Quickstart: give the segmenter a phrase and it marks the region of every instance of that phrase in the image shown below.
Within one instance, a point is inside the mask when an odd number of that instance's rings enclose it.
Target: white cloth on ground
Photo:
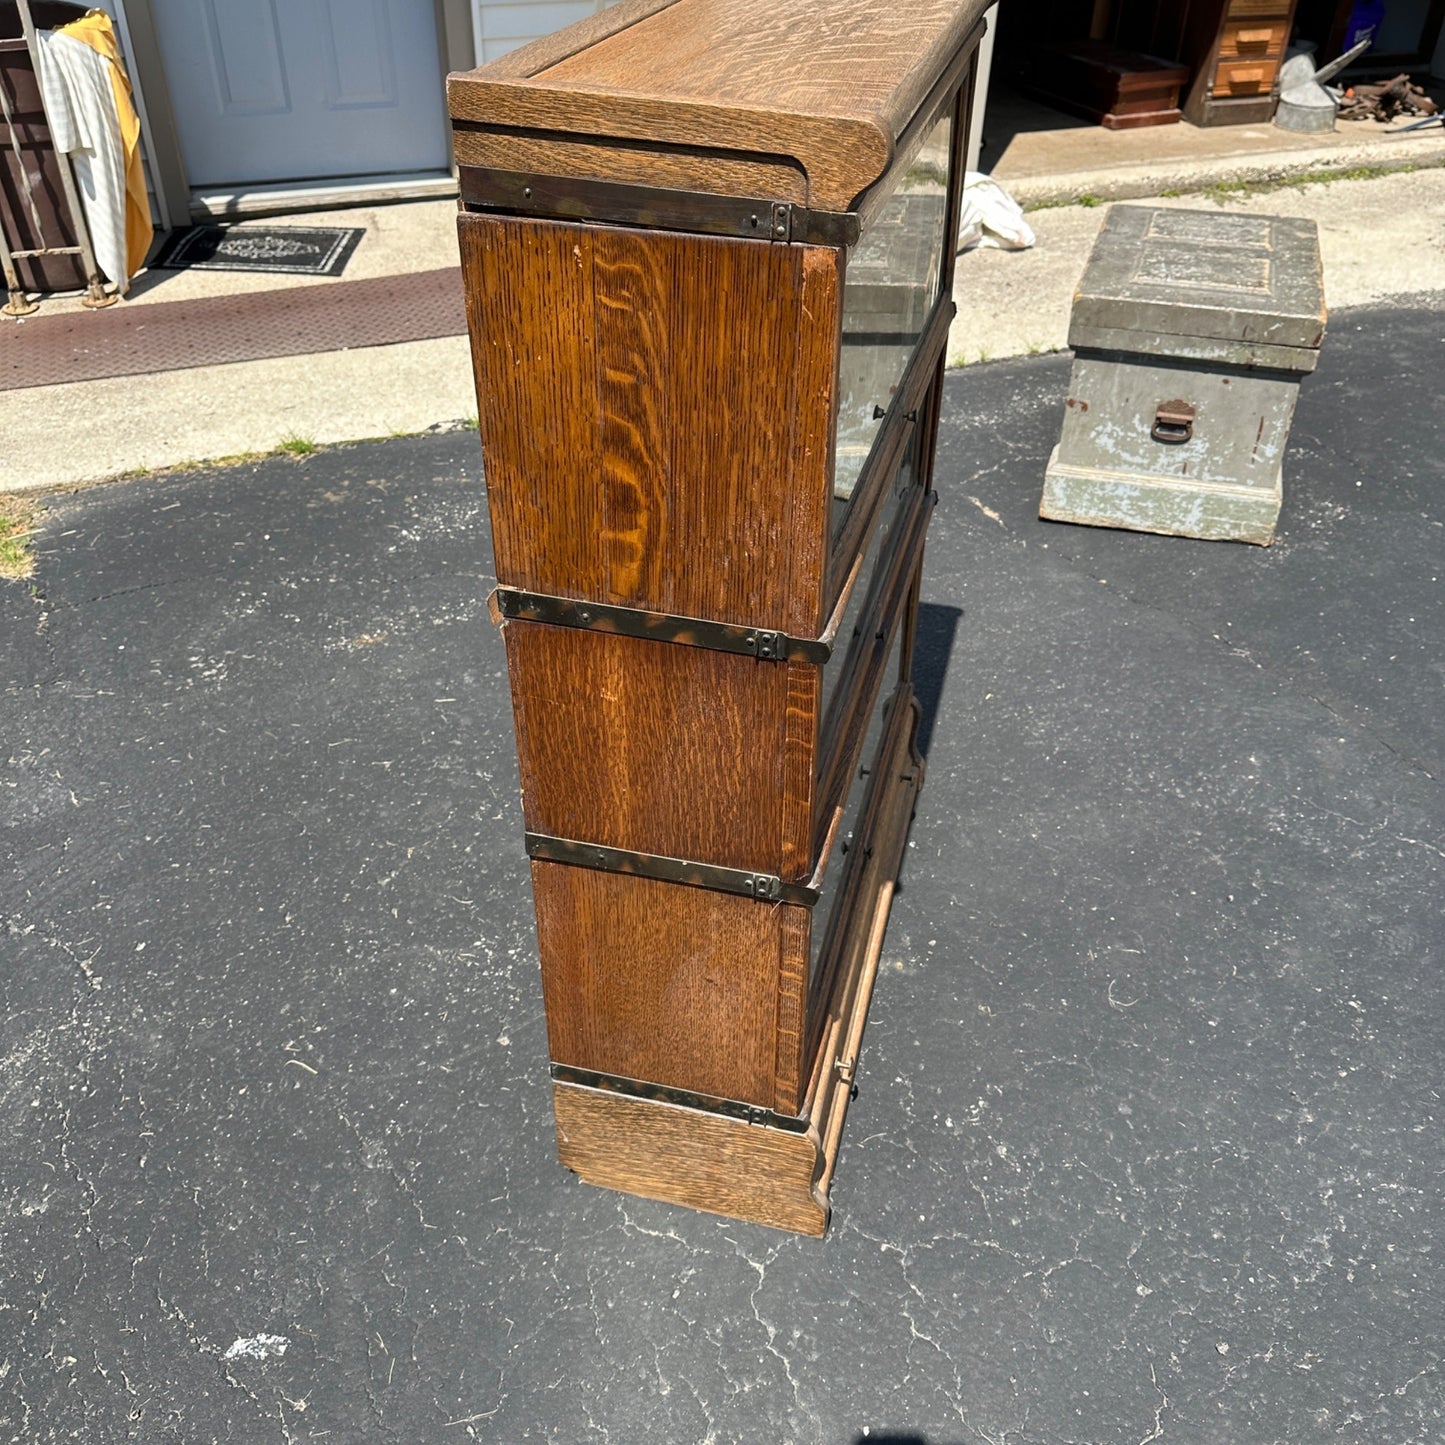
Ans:
[[[102,274],[122,291],[128,288],[125,217],[126,199],[126,159],[108,63],[93,48],[70,36],[37,30],[39,80],[55,149],[70,155],[95,260]]]
[[[1022,209],[1004,189],[988,176],[977,172],[967,171],[964,179],[958,248],[963,251],[972,247],[1017,250],[1031,248],[1036,242],[1035,233],[1025,219]]]

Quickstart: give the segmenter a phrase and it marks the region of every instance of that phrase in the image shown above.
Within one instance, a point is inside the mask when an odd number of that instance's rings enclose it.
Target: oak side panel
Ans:
[[[532,872],[551,1058],[569,1065],[771,1107],[775,1096],[775,1030],[780,952],[780,908],[761,901],[706,889],[536,860]]]
[[[499,582],[533,591],[547,577],[600,577],[605,556],[598,526],[581,527],[570,509],[558,506],[549,479],[564,475],[596,479],[601,462],[595,379],[594,297],[591,250],[578,247],[563,230],[462,214],[457,217],[490,513]]]
[[[670,276],[666,268],[650,265],[648,255],[625,234],[609,231],[596,236],[593,246],[594,303],[600,324],[595,329],[595,381],[600,432],[604,572],[599,598],[624,605],[667,594],[669,482],[667,397],[658,382],[672,370],[674,337],[667,321]]]
[[[790,510],[788,525],[791,564],[795,577],[784,627],[798,635],[819,636],[826,623],[832,600],[825,595],[832,516],[832,483],[837,426],[839,361],[841,348],[845,253],[842,248],[798,247],[801,258],[801,293],[795,351],[791,360],[789,408],[793,423],[787,478]]]
[[[780,954],[777,1001],[775,1083],[774,1110],[783,1114],[801,1113],[807,1080],[804,1053],[807,1024],[807,992],[810,955],[811,909],[786,904],[780,910]]]
[[[555,1084],[554,1097],[559,1159],[587,1183],[812,1236],[822,1236],[830,1217],[825,1193],[815,1184],[825,1165],[815,1135],[785,1133],[726,1118],[565,1084]]]
[[[613,847],[778,874],[784,801],[784,716],[787,705],[788,666],[697,647],[513,620],[503,627],[510,673],[526,826],[531,831]]]
[[[786,663],[786,707],[782,742],[781,847],[780,875],[791,881],[809,878],[816,861],[813,848],[817,750],[819,741],[822,669],[814,664],[792,662]],[[833,665],[842,666],[841,658]]]
[[[825,248],[464,214],[462,235],[498,581],[508,587],[814,636],[820,614],[841,274],[838,252]]]
[[[818,344],[813,321],[804,314],[805,254],[819,248],[677,236],[665,246],[674,290],[673,333],[681,343],[672,352],[669,372],[659,380],[669,395],[674,555],[669,611],[771,628],[806,630],[817,614],[817,555],[795,512],[795,499],[823,488],[817,456],[797,456],[798,408],[811,411],[814,427],[826,425],[829,389],[802,395],[788,406],[790,377],[802,351]]]

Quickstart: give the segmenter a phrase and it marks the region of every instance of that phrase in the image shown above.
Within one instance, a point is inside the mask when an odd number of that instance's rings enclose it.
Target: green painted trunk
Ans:
[[[1069,340],[1076,353],[1060,440],[1047,468],[1040,514],[1049,519],[1217,540],[1271,543],[1282,501],[1282,466],[1300,380],[1316,363],[1325,320],[1317,234],[1313,223],[1289,219],[1116,205],[1097,242],[1075,301]]]

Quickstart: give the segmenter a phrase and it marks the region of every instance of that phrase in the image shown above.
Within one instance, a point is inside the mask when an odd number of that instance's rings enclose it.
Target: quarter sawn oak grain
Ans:
[[[524,590],[814,636],[819,631],[835,385],[833,359],[841,290],[840,257],[830,249],[463,214],[458,221],[471,298],[473,352],[498,582]]]
[[[574,139],[581,135],[664,149],[679,146],[792,160],[807,175],[809,206],[841,213],[884,174],[894,157],[900,135],[947,64],[956,56],[988,7],[988,0],[918,0],[884,9],[873,0],[691,0],[643,1],[604,12],[576,34],[548,37],[478,70],[452,75],[447,86],[454,119]]]
[[[498,586],[571,601],[549,624],[492,607],[506,643],[526,829],[539,838],[532,874],[560,1159],[590,1183],[820,1236],[897,874],[923,770],[909,673],[951,293],[952,257],[946,244],[909,362],[884,397],[870,454],[835,500],[835,456],[847,346],[882,346],[858,320],[868,278],[845,291],[851,237],[889,248],[908,232],[868,231],[886,213],[941,115],[954,119],[942,235],[955,230],[983,0],[825,0],[629,0],[448,84],[464,203],[459,229]],[[749,653],[711,650],[716,623],[750,631]],[[831,639],[841,631],[828,664],[776,638]]]

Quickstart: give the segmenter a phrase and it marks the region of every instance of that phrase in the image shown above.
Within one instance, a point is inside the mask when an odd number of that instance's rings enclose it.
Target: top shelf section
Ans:
[[[975,44],[989,0],[804,0],[624,0],[621,4],[473,71],[450,76],[447,90],[461,164],[497,165],[489,139],[520,138],[530,170],[580,179],[674,188],[685,173],[696,190],[751,195],[837,214],[866,211],[868,194],[887,174],[921,108]]]

